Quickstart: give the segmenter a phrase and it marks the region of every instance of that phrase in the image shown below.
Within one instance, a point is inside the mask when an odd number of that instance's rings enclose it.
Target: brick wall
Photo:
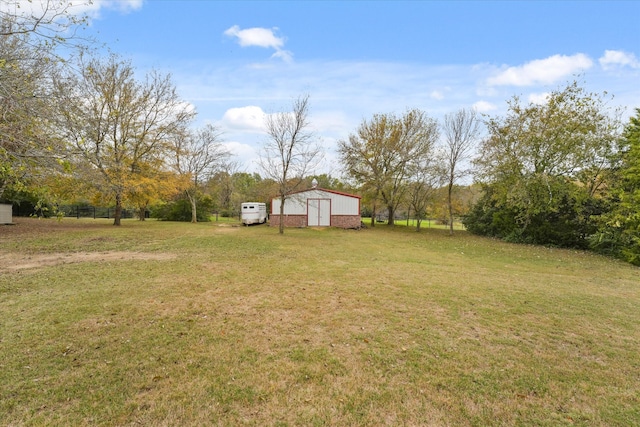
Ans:
[[[361,217],[358,215],[333,215],[331,218],[331,226],[335,227],[348,229],[353,228],[360,228],[361,224]],[[285,227],[307,227],[307,215],[285,215]],[[279,227],[280,223],[280,215],[276,214],[272,214],[269,218],[269,225],[275,227]]]
[[[307,227],[307,215],[285,215],[284,218],[285,218],[284,223],[285,227]],[[279,227],[280,223],[280,215],[276,214],[269,215],[269,225],[275,227]]]
[[[331,218],[331,225],[335,227],[348,229],[353,228],[360,228],[361,224],[361,218],[358,214],[357,216],[351,215],[333,215]]]

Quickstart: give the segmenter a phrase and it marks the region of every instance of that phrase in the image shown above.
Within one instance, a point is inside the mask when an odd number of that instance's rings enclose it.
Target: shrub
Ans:
[[[158,206],[152,208],[150,214],[151,218],[156,218],[160,220],[190,222],[192,217],[190,202],[185,197],[177,200]],[[196,214],[198,222],[208,222],[212,219],[210,217],[213,206],[212,199],[208,197],[204,197],[199,199],[196,205]]]

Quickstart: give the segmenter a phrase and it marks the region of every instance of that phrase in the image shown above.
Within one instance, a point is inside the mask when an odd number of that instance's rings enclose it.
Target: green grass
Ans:
[[[0,425],[169,425],[276,425],[599,426],[640,425],[640,270],[624,263],[583,252],[510,244],[476,237],[460,231],[449,237],[447,230],[376,227],[358,231],[331,229],[287,229],[283,236],[268,226],[234,227],[229,224],[196,224],[126,221],[118,228],[103,220],[20,220],[18,225],[0,230]],[[65,254],[61,262],[37,264],[53,254]],[[29,259],[31,267],[18,268]]]
[[[425,219],[421,221],[421,229],[428,229],[432,228],[439,229],[449,229],[449,226],[447,224],[443,224],[439,221],[434,219]],[[415,229],[417,226],[417,220],[413,218],[407,219],[398,219],[393,223],[397,226],[403,226],[413,228]],[[465,230],[464,226],[460,220],[454,220],[454,230]],[[362,220],[367,227],[369,227],[371,223],[371,217],[363,217]],[[376,226],[387,225],[388,220],[381,220],[376,222]]]

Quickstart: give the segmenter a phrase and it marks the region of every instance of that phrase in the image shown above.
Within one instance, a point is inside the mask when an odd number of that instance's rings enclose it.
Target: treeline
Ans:
[[[593,250],[622,258],[640,266],[640,108],[622,129],[617,114],[608,111],[604,97],[586,91],[574,82],[563,89],[552,92],[544,104],[522,105],[516,97],[509,103],[509,111],[505,116],[492,118],[487,121],[488,135],[480,144],[475,164],[475,178],[482,186],[482,197],[465,217],[464,224],[470,232],[482,235],[497,237],[508,241]]]
[[[482,185],[482,196],[464,219],[465,227],[472,233],[500,238],[508,241],[594,250],[621,258],[640,266],[640,110],[622,127],[616,113],[608,111],[606,100],[600,95],[587,92],[574,82],[565,88],[551,93],[545,103],[522,105],[517,97],[513,99],[505,116],[490,118],[487,122],[488,136],[482,140],[474,164],[475,180]]]
[[[339,178],[314,174],[312,168],[321,154],[312,134],[308,132],[308,96],[299,97],[292,111],[270,115],[265,126],[268,141],[262,163],[264,174],[241,172],[224,146],[220,130],[211,125],[194,130],[195,109],[179,97],[170,77],[154,71],[139,77],[130,61],[114,56],[99,56],[64,35],[83,23],[69,12],[70,4],[51,0],[47,15],[24,17],[0,11],[0,201],[33,205],[34,213],[56,215],[56,205],[89,205],[114,207],[114,224],[119,226],[123,208],[134,209],[143,220],[147,211],[159,218],[197,222],[208,220],[212,213],[235,217],[243,201],[267,201],[279,194],[283,199],[317,180],[320,187],[362,195],[362,207],[375,226],[375,217],[383,215],[391,226],[399,215],[409,215],[419,221],[432,217],[453,225],[453,218],[462,217],[469,232],[517,242],[596,250],[640,265],[640,110],[626,123],[621,123],[620,112],[611,110],[605,95],[589,93],[575,81],[550,93],[543,104],[523,104],[517,96],[509,101],[506,115],[480,118],[473,110],[464,109],[445,115],[442,123],[416,108],[402,114],[382,113],[365,120],[346,138],[338,142]],[[48,19],[52,14],[69,20]]]

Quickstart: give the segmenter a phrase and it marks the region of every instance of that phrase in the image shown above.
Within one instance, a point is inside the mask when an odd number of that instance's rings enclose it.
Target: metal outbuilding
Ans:
[[[320,227],[327,226],[343,228],[360,228],[361,224],[360,207],[360,196],[320,188],[316,187],[291,194],[286,198],[284,209],[284,227]],[[269,218],[270,226],[280,226],[280,197],[274,197],[271,202],[271,212]]]

